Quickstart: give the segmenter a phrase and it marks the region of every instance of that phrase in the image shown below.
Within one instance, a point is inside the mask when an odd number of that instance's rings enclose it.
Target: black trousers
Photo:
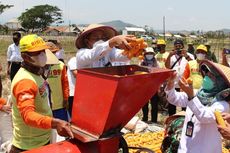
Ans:
[[[20,68],[21,66],[21,62],[11,62],[10,75],[10,77],[11,81],[12,81],[14,77]]]
[[[69,96],[68,99],[69,106],[68,110],[71,118],[72,116],[72,109],[74,96]]]
[[[159,99],[158,94],[157,92],[150,100],[151,106],[151,122],[157,123],[158,111],[158,103]],[[149,110],[148,105],[150,103],[146,103],[148,104],[145,104],[143,108],[142,107],[143,116],[142,120],[144,121],[148,121],[148,114]]]

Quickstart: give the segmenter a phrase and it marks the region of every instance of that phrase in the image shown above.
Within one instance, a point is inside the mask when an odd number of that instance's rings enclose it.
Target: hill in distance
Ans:
[[[127,23],[120,20],[112,20],[114,21],[103,22],[98,24],[101,24],[114,27],[117,31],[123,30],[126,27],[141,27],[130,23]],[[177,33],[189,33],[192,31],[186,30],[178,30],[176,31],[167,29],[166,32]],[[226,34],[229,34],[230,33],[230,29],[224,28],[223,29],[217,30],[212,30],[215,31],[222,31]],[[162,33],[163,32],[162,30],[154,29],[154,31],[158,33]],[[81,24],[77,26],[84,26],[82,27],[89,25],[87,24]],[[197,30],[192,30],[195,31]]]
[[[104,22],[103,22],[99,24],[104,24],[105,25],[114,27],[115,29],[119,31],[120,30],[126,29],[124,28],[127,27],[139,27],[133,24],[127,23],[120,20],[112,20],[114,21]]]

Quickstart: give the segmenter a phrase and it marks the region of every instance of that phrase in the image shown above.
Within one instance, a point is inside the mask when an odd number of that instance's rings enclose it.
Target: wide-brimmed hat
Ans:
[[[202,60],[200,64],[200,70],[202,69],[201,67],[204,66],[202,67],[206,66],[208,70],[212,73],[217,73],[221,76],[228,86],[229,88],[230,86],[230,68],[221,64],[212,62],[213,61],[206,60]]]
[[[165,123],[166,124],[168,124],[172,121],[179,117],[184,117],[186,113],[184,112],[186,111],[181,111],[177,113],[166,118]]]
[[[92,32],[95,31],[100,30],[104,31],[105,34],[108,39],[109,39],[117,35],[117,31],[112,27],[111,26],[107,26],[100,24],[90,24],[89,26],[85,28],[77,38],[75,44],[75,45],[78,49],[83,48],[87,47],[86,46],[84,39]]]
[[[22,37],[19,44],[21,53],[30,52],[40,52],[45,50],[46,56],[47,56],[47,60],[46,64],[58,64],[59,62],[59,61],[53,53],[49,50],[51,47],[47,45],[45,41],[40,37],[35,34],[29,34],[31,35],[27,35],[23,37]]]
[[[155,54],[154,49],[152,47],[148,47],[144,49],[145,53],[146,54],[150,53]]]
[[[56,52],[60,50],[59,47],[52,42],[46,42],[46,45],[49,46],[49,50],[52,52]]]

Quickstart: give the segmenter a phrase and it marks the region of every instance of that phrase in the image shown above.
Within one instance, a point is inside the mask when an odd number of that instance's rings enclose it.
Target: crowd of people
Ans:
[[[76,56],[72,57],[64,64],[64,50],[59,41],[55,40],[45,40],[35,34],[30,34],[22,37],[19,32],[13,33],[13,44],[10,45],[7,52],[7,72],[11,81],[11,100],[12,104],[7,104],[4,98],[0,99],[0,110],[7,113],[12,113],[13,131],[12,137],[8,140],[13,142],[9,153],[16,153],[40,147],[51,143],[52,129],[60,136],[74,138],[70,125],[75,88],[77,69],[113,66],[115,62],[120,62],[126,65],[132,59],[123,52],[131,49],[129,42],[135,41],[136,37],[132,35],[118,35],[118,33],[113,27],[97,24],[91,24],[77,37],[75,45],[78,50]],[[222,64],[218,63],[214,53],[210,51],[210,44],[201,44],[195,49],[192,43],[189,43],[187,49],[182,40],[174,40],[174,47],[172,51],[166,51],[166,42],[162,39],[158,39],[155,48],[147,47],[143,53],[143,58],[139,65],[143,66],[173,69],[175,71],[171,76],[161,87],[166,95],[168,103],[168,115],[172,116],[179,110],[175,107],[181,107],[185,113],[185,117],[180,140],[178,147],[178,152],[185,153],[191,152],[214,153],[221,153],[221,135],[226,139],[230,139],[230,116],[229,112],[230,92],[230,70],[225,51],[223,51],[222,57]],[[158,108],[161,89],[158,90],[146,104],[142,109],[143,115],[142,120],[149,123],[148,118],[149,104],[151,104],[151,123],[158,123]],[[226,127],[217,125],[214,113],[217,108],[222,114],[226,122]],[[1,98],[2,87],[0,85],[0,96]],[[192,79],[192,83],[188,82]]]

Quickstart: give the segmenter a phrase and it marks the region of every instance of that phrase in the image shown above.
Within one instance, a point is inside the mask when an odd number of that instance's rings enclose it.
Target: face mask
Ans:
[[[202,85],[203,89],[208,90],[210,90],[214,88],[214,81],[213,83],[212,78],[211,80],[209,76],[205,76],[203,80],[203,84]]]
[[[145,57],[148,61],[149,60],[153,59],[154,55],[145,55]]]
[[[102,40],[100,40],[96,42],[93,44],[93,47],[98,46],[96,45],[100,44],[105,42]]]
[[[32,64],[39,67],[44,67],[46,64],[47,60],[46,53],[45,52],[41,52],[38,56],[33,56],[29,57],[33,60]]]
[[[204,60],[205,58],[205,54],[199,53],[197,54],[196,55],[198,60]]]

